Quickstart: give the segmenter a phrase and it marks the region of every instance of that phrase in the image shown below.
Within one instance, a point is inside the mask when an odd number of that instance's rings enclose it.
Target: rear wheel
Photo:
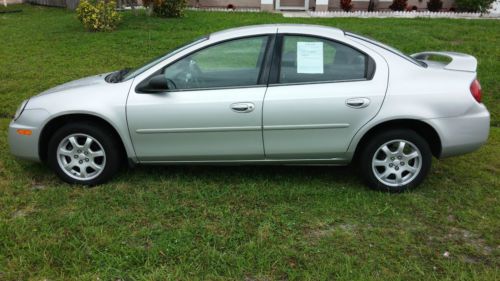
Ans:
[[[110,179],[118,170],[120,166],[120,150],[116,140],[109,136],[103,128],[87,123],[77,123],[66,125],[57,130],[49,141],[48,152],[48,163],[60,178],[68,183],[77,184],[93,185],[100,184]]]
[[[369,186],[373,189],[392,192],[401,192],[410,189],[419,185],[426,176],[431,166],[432,156],[428,143],[418,134],[411,130],[402,130],[393,130],[375,135],[372,139],[368,141],[361,153],[360,163],[362,175]]]

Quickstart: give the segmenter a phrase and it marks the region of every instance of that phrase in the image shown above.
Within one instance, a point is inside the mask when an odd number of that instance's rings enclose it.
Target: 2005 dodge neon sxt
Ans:
[[[184,164],[188,163],[259,164],[348,164],[355,160],[369,187],[398,193],[420,184],[430,169],[432,156],[439,158],[463,154],[478,149],[488,138],[490,116],[481,100],[481,88],[476,76],[477,60],[469,55],[451,52],[425,52],[408,56],[379,42],[334,28],[320,26],[283,24],[242,27],[214,33],[179,48],[137,69],[118,71],[73,81],[48,90],[23,102],[17,111],[9,129],[9,141],[12,153],[19,157],[47,163],[65,182],[95,185],[109,180],[127,159],[133,164]],[[449,62],[431,60],[436,56],[448,56]]]

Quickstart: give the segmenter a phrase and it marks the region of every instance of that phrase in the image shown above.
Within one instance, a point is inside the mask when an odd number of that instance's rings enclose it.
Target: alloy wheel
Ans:
[[[63,138],[59,144],[57,150],[57,161],[62,171],[73,179],[80,180],[90,180],[95,178],[103,172],[106,164],[106,154],[100,142],[90,135],[79,133],[75,133]]]
[[[386,142],[377,149],[372,160],[372,169],[375,176],[380,182],[388,186],[402,186],[407,184],[414,180],[418,175],[422,167],[422,155],[419,149],[412,143],[406,140],[399,139]]]

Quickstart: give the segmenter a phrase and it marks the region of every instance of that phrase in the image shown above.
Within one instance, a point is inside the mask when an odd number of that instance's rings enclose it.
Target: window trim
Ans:
[[[205,49],[219,45],[227,42],[250,38],[263,37],[267,37],[266,47],[265,47],[263,60],[259,70],[259,75],[256,84],[252,85],[232,86],[225,86],[202,88],[178,89],[174,89],[165,91],[160,93],[195,91],[200,91],[226,89],[253,88],[267,87],[268,83],[268,77],[266,77],[266,71],[269,72],[270,70],[270,60],[269,56],[272,52],[269,50],[274,50],[275,46],[275,41],[276,33],[265,33],[263,34],[249,35],[245,36],[237,37],[230,38],[219,41],[213,43],[192,51],[173,61],[162,67],[147,77],[137,84],[134,90],[136,94],[145,94],[142,92],[138,91],[138,89],[142,84],[150,79],[154,76],[159,74],[165,70],[168,67],[189,56]]]
[[[341,41],[331,38],[323,36],[311,34],[295,33],[281,33],[277,34],[275,50],[271,68],[271,73],[269,81],[268,86],[278,86],[301,85],[315,84],[338,83],[352,82],[369,81],[373,79],[377,70],[376,63],[374,59],[368,54],[364,51],[356,47]],[[340,44],[353,49],[357,51],[366,56],[365,65],[365,78],[361,79],[332,80],[319,81],[299,82],[295,82],[283,83],[279,81],[281,70],[281,61],[284,44],[284,36],[293,36],[315,38]],[[367,73],[368,69],[368,64],[370,60],[374,66],[372,73]]]
[[[348,36],[365,42],[371,44],[375,46],[383,49],[391,53],[400,57],[409,62],[422,68],[427,68],[427,64],[424,62],[415,59],[405,54],[401,51],[390,46],[386,44],[369,37],[360,35],[350,32],[344,32],[346,36]]]
[[[119,81],[119,83],[133,79],[164,61],[169,58],[186,49],[201,43],[209,39],[209,35],[198,37],[198,38],[188,43],[181,45],[166,53],[162,55],[156,57],[147,62],[142,65],[135,68],[125,75],[123,80]]]

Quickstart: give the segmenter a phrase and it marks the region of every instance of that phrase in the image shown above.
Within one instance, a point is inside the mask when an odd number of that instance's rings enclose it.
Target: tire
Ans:
[[[48,148],[48,164],[63,181],[72,184],[81,184],[91,186],[101,184],[109,180],[116,174],[120,167],[121,157],[121,151],[119,142],[106,129],[94,124],[85,122],[78,122],[64,125],[54,133],[49,141]],[[92,140],[87,143],[88,139]]]
[[[429,145],[425,139],[413,130],[401,129],[395,129],[389,131],[380,133],[372,137],[362,148],[359,160],[360,170],[366,183],[370,188],[381,191],[393,192],[397,193],[409,190],[417,186],[424,180],[430,169],[432,160],[432,154]]]

